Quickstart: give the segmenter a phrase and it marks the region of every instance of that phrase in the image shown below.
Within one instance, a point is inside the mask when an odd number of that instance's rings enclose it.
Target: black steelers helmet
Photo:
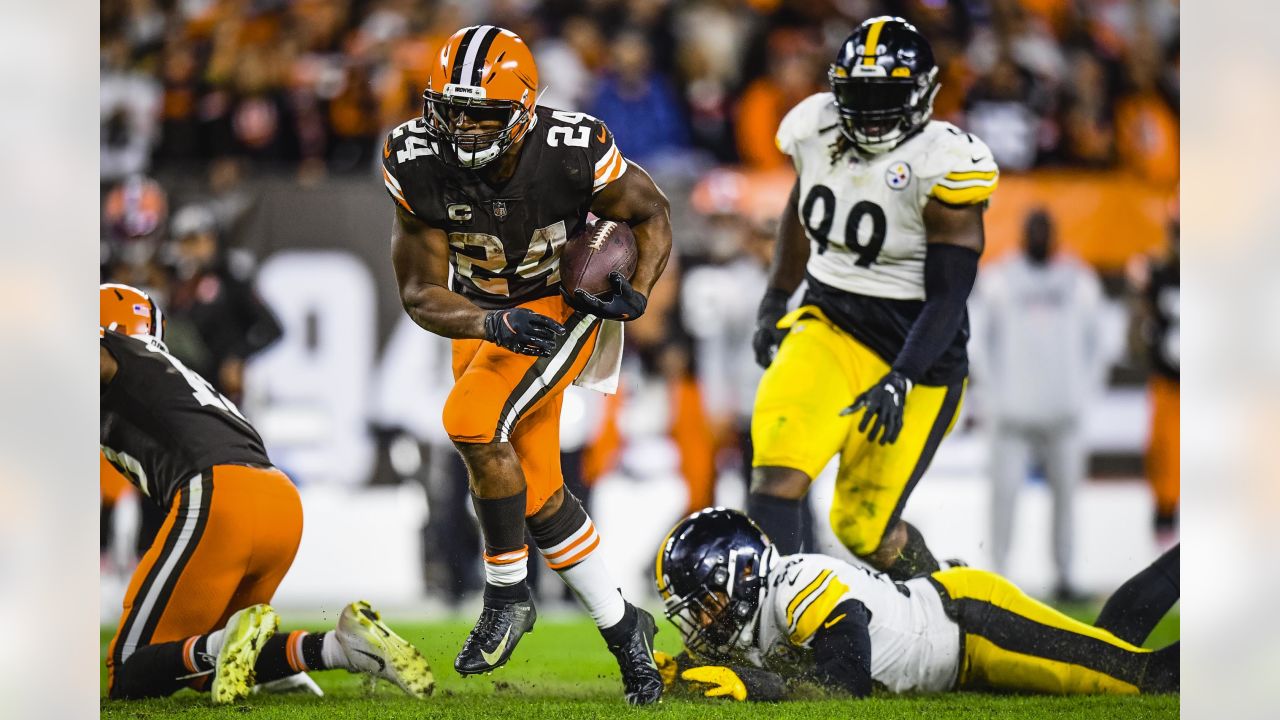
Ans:
[[[865,21],[842,45],[828,75],[841,121],[841,131],[861,151],[876,154],[891,150],[925,125],[931,117],[934,98],[938,89],[938,71],[930,44],[914,26],[899,17],[882,16]]]
[[[764,556],[771,542],[755,523],[739,511],[718,507],[695,512],[676,525],[660,546],[655,563],[655,582],[665,605],[665,615],[680,631],[689,650],[705,656],[715,657],[728,655],[737,640],[755,617],[764,583]]]

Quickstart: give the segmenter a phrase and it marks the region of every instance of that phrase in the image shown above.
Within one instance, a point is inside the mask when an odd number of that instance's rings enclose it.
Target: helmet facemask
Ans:
[[[915,77],[886,77],[884,67],[877,65],[855,65],[851,74],[844,68],[833,65],[828,74],[840,120],[840,128],[845,137],[859,149],[870,154],[880,154],[891,150],[928,122],[932,115],[933,102],[939,87],[936,66]]]
[[[688,649],[701,656],[711,658],[724,658],[733,655],[744,635],[754,622],[759,605],[759,594],[763,583],[759,574],[752,577],[732,577],[729,568],[737,565],[736,558],[731,558],[729,562],[718,565],[705,582],[693,590],[683,593],[670,585],[659,588],[664,600],[666,617],[678,628]]]
[[[429,88],[424,94],[424,115],[426,134],[434,141],[436,154],[449,164],[470,169],[479,168],[495,160],[518,142],[532,125],[532,116],[528,107],[521,102],[485,99],[483,89],[449,84],[445,86],[446,93],[438,93]],[[498,125],[496,129],[482,131],[458,130],[465,119],[475,124]]]

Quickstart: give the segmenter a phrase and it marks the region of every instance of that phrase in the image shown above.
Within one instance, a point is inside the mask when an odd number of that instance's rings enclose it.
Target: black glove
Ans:
[[[527,355],[548,357],[553,354],[557,347],[556,337],[565,335],[566,331],[563,326],[549,318],[522,307],[490,311],[484,318],[485,340],[516,353]]]
[[[615,271],[609,274],[608,278],[613,287],[612,292],[606,294],[607,299],[602,299],[581,289],[574,291],[578,307],[603,319],[626,320],[633,320],[643,314],[647,306],[647,298],[632,287],[627,279],[620,273]]]
[[[895,443],[903,424],[903,414],[906,397],[912,386],[911,381],[898,371],[892,370],[870,388],[857,397],[854,403],[840,412],[840,416],[846,416],[865,408],[865,412],[858,426],[859,432],[866,432],[870,423],[869,441],[875,441],[880,432],[879,443],[882,445]]]
[[[753,346],[757,364],[764,368],[768,368],[772,361],[778,347],[788,331],[776,327],[777,322],[786,314],[786,307],[790,294],[784,290],[771,288],[766,293],[759,307],[757,317],[757,329],[753,338]]]

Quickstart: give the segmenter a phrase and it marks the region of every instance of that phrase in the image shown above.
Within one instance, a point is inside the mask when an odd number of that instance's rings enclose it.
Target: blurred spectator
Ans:
[[[1055,595],[1059,601],[1078,599],[1072,580],[1074,495],[1085,474],[1086,450],[1083,441],[1083,423],[1091,402],[1102,390],[1107,364],[1102,340],[1100,283],[1092,269],[1075,259],[1056,252],[1051,218],[1042,210],[1036,210],[1026,220],[1022,252],[983,269],[976,294],[975,341],[971,350],[992,431],[991,467],[993,477],[991,543],[995,571],[1006,571],[1018,493],[1033,466],[1041,468],[1053,495],[1053,551],[1057,580]]]
[[[1170,188],[1177,183],[1179,176],[1179,134],[1176,110],[1162,94],[1158,85],[1159,75],[1159,58],[1153,45],[1149,41],[1133,45],[1126,67],[1129,90],[1118,102],[1116,112],[1116,141],[1120,158],[1124,165],[1155,185]]]
[[[103,183],[115,182],[129,176],[148,172],[152,150],[158,139],[158,118],[162,96],[160,85],[154,76],[142,71],[131,64],[129,43],[124,36],[105,36],[102,41],[100,91],[100,175]]]
[[[766,170],[790,166],[790,159],[777,148],[775,138],[779,123],[788,111],[805,98],[825,88],[816,81],[820,76],[813,50],[813,39],[796,30],[778,30],[769,37],[768,74],[752,82],[744,91],[737,110],[737,139],[738,151],[743,163],[752,168]]]
[[[688,146],[689,140],[677,97],[669,81],[653,69],[650,47],[643,36],[635,32],[626,32],[613,41],[611,71],[600,82],[596,96],[591,103],[589,113],[607,122],[619,147],[627,156],[643,164],[670,159]]]
[[[276,341],[283,331],[274,314],[266,307],[252,287],[253,261],[243,252],[225,250],[220,244],[215,217],[208,208],[198,205],[188,205],[175,214],[171,227],[171,238],[166,255],[175,276],[166,309],[170,349],[174,355],[211,382],[217,391],[238,402],[243,392],[244,362]]]
[[[1154,527],[1159,545],[1169,547],[1177,541],[1177,518],[1180,496],[1180,278],[1179,219],[1175,213],[1168,226],[1168,246],[1162,257],[1154,258],[1137,257],[1130,265],[1128,272],[1132,296],[1131,346],[1135,354],[1142,359],[1150,372],[1149,383],[1151,421],[1146,459],[1146,473],[1155,497]]]
[[[1040,118],[1032,105],[1034,81],[1030,73],[1018,66],[1009,55],[998,57],[992,71],[976,83],[970,96],[965,129],[976,134],[987,143],[1000,167],[1007,171],[1020,171],[1029,169],[1036,161],[1039,145]]]
[[[163,305],[168,296],[168,278],[158,258],[161,239],[167,227],[168,215],[168,195],[156,181],[136,174],[114,186],[105,197],[103,203],[103,225],[100,275],[103,282],[116,282],[132,285],[145,291]]]

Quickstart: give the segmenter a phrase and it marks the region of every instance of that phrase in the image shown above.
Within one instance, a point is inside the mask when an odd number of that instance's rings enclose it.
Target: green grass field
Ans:
[[[125,720],[233,717],[267,720],[371,718],[519,718],[523,720],[613,717],[626,714],[668,718],[864,717],[889,720],[899,718],[1178,718],[1178,696],[1112,697],[1041,697],[954,693],[945,695],[907,697],[879,696],[866,700],[820,700],[767,705],[698,698],[666,698],[658,707],[632,710],[623,703],[615,665],[590,621],[542,621],[522,642],[510,664],[491,675],[463,679],[452,670],[452,659],[471,625],[465,620],[424,623],[395,622],[391,617],[388,622],[421,649],[432,664],[438,682],[434,696],[427,701],[412,701],[387,682],[380,683],[370,695],[361,677],[340,671],[313,673],[313,678],[325,689],[326,697],[254,695],[241,706],[211,708],[207,696],[185,690],[168,699],[143,701],[102,701],[101,717]],[[1151,646],[1161,646],[1178,638],[1179,619],[1171,614],[1152,635]],[[675,630],[666,624],[657,636],[657,649],[675,652],[680,648]],[[1067,608],[1075,616],[1091,620],[1094,610]],[[112,631],[105,627],[102,633],[103,656]],[[285,623],[282,632],[296,628]],[[105,667],[102,674],[105,694]]]

